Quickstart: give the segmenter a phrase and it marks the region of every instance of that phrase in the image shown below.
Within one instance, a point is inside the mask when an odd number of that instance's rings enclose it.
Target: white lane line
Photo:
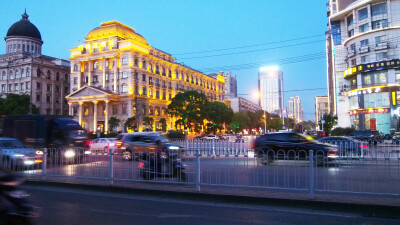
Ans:
[[[360,215],[352,213],[334,212],[312,210],[302,209],[289,209],[281,207],[271,206],[257,206],[238,204],[234,204],[211,202],[194,201],[184,200],[175,200],[167,198],[147,197],[132,195],[128,196],[119,194],[113,194],[102,192],[70,190],[38,187],[23,187],[26,189],[38,190],[43,191],[49,191],[63,193],[68,193],[98,197],[102,197],[115,198],[129,200],[137,200],[158,202],[179,204],[183,204],[201,206],[206,206],[226,208],[242,209],[251,210],[258,210],[265,211],[282,213],[305,214],[319,216],[327,216],[358,219],[357,218],[366,218]]]

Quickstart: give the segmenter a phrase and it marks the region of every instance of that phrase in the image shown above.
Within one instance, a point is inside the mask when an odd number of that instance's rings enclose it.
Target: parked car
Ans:
[[[211,135],[204,136],[203,139],[208,140],[218,140],[221,138],[217,135],[215,135],[209,134]]]
[[[22,142],[17,139],[12,138],[2,137],[0,140],[0,156],[1,161],[0,163],[3,167],[11,169],[15,167],[21,168],[22,167],[29,167],[37,165],[42,163],[43,153],[42,151],[38,151],[32,148],[26,147]]]
[[[327,157],[329,161],[336,159],[339,155],[338,146],[333,145],[325,143],[321,143],[313,140],[309,137],[305,135],[293,132],[276,132],[274,133],[268,133],[258,137],[253,143],[255,153],[259,160],[262,164],[266,164],[270,163],[275,159],[287,158],[288,159],[305,158],[309,155],[309,151],[313,150],[317,161],[317,165],[322,165],[325,161],[325,157]]]
[[[392,138],[392,143],[399,144],[400,144],[400,132],[395,132]]]
[[[109,149],[114,150],[115,148],[115,142],[116,138],[100,138],[92,140],[89,146],[91,154],[98,153],[108,154],[109,153]]]
[[[161,141],[166,149],[171,150],[183,151],[184,149],[178,145],[169,143],[168,141],[157,133],[153,132],[135,132],[133,133],[123,133],[118,135],[116,139],[116,144],[117,152],[121,155],[124,160],[131,160],[137,157],[142,153],[148,153],[155,150],[157,147],[156,142]]]
[[[348,157],[354,157],[359,156],[361,155],[361,151],[365,151],[368,150],[368,145],[364,142],[348,137],[329,136],[331,137],[325,137],[318,139],[319,142],[332,144],[338,146],[339,148],[339,155],[343,157],[343,156]]]
[[[375,130],[366,130],[364,131],[356,131],[352,133],[352,134],[348,136],[351,137],[357,140],[364,141],[365,141],[371,144],[377,145],[378,142],[383,142],[383,136],[379,131]]]

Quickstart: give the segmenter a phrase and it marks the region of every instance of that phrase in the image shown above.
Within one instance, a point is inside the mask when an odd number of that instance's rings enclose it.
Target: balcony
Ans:
[[[348,50],[348,57],[351,57],[355,55],[356,53],[357,52],[353,49],[354,50]]]
[[[389,48],[388,47],[388,43],[387,42],[384,42],[376,44],[375,50],[380,50]]]
[[[364,53],[369,52],[369,47],[368,46],[364,46],[359,48],[359,53]]]

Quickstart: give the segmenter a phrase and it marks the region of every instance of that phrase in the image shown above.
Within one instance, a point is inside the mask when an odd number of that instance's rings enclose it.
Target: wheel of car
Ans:
[[[127,161],[128,161],[132,160],[132,152],[129,150],[125,150],[127,151],[122,152],[122,159],[126,160]]]

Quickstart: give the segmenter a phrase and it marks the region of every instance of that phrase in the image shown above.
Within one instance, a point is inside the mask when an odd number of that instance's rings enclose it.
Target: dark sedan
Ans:
[[[367,143],[348,137],[343,137],[331,136],[329,137],[324,137],[317,140],[320,142],[327,143],[335,145],[339,147],[339,155],[342,157],[357,157],[361,155],[363,151],[367,151],[369,147]]]

